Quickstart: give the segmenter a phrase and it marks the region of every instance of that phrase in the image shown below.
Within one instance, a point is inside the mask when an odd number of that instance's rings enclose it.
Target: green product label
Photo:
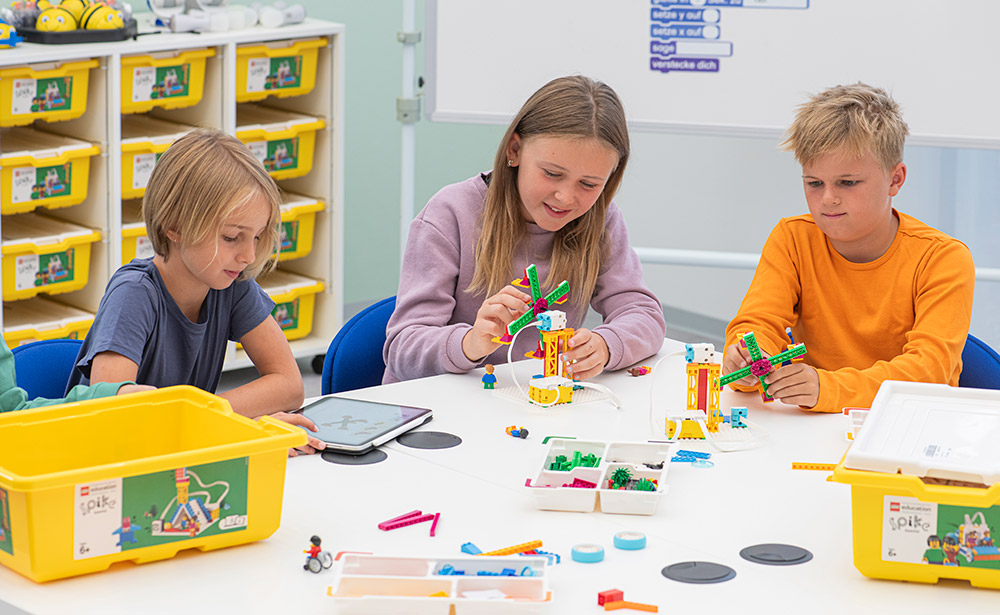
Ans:
[[[12,97],[11,106],[12,114],[19,114],[36,113],[60,110],[70,110],[72,106],[72,97],[73,77],[68,76],[64,77],[37,79],[14,79],[12,83]]]
[[[296,88],[301,86],[301,78],[302,56],[289,56],[291,57],[270,58],[269,69],[264,85],[265,90],[271,90],[287,88]]]
[[[178,66],[160,67],[156,69],[155,83],[151,94],[152,98],[165,98],[183,96],[189,95],[189,83],[190,65],[186,63]]]
[[[52,198],[71,194],[72,176],[72,162],[67,162],[61,165],[44,167],[20,167],[12,170],[11,203],[19,203]]]
[[[992,533],[1000,524],[1000,506],[985,508],[947,505],[923,502],[915,498],[886,495],[884,501],[882,542],[883,560],[897,562],[920,563],[931,565],[1000,569],[1000,552],[994,544]]]
[[[287,139],[283,139],[267,142],[267,152],[266,156],[262,162],[268,172],[273,172],[297,168],[298,158],[298,145],[299,141],[298,137]]]
[[[64,282],[70,282],[74,280],[75,248],[71,248],[66,251],[40,255],[32,254],[17,256],[15,264],[15,290],[24,290],[35,287],[41,287]]]
[[[295,220],[288,222],[282,222],[280,230],[280,253],[291,252],[297,251],[297,237],[299,225],[299,221]]]
[[[13,556],[12,533],[10,519],[10,506],[7,491],[0,487],[0,549]]]
[[[272,315],[279,325],[282,330],[296,329],[298,327],[299,315],[299,304],[300,300],[298,298],[290,302],[277,304],[272,312]]]
[[[247,503],[248,457],[235,459],[124,478],[77,485],[75,497],[74,558],[82,559],[146,547],[244,530],[248,524]]]

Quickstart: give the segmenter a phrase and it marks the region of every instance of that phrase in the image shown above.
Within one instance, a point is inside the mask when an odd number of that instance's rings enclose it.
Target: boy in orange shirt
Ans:
[[[801,106],[783,144],[800,162],[809,214],[782,219],[768,238],[752,282],[736,317],[727,326],[723,374],[749,365],[749,354],[739,343],[741,334],[752,330],[763,353],[773,356],[789,344],[786,328],[809,349],[804,361],[775,369],[765,379],[770,394],[783,402],[822,412],[836,412],[845,406],[869,406],[882,380],[919,381],[957,385],[962,366],[961,355],[968,333],[973,299],[974,263],[965,244],[895,209],[890,205],[905,181],[907,170],[902,160],[906,129],[899,107],[885,91],[860,83],[828,89]],[[751,376],[732,383],[736,390],[752,390],[757,380]]]

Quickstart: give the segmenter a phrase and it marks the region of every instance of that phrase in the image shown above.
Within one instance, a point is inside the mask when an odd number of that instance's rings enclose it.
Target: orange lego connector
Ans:
[[[627,601],[615,601],[611,602],[605,602],[604,605],[605,610],[611,610],[628,609],[649,612],[658,612],[658,606]]]

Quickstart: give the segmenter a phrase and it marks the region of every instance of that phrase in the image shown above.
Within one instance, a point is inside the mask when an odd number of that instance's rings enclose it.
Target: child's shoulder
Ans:
[[[934,244],[948,245],[955,244],[964,245],[964,243],[942,231],[931,226],[912,216],[897,211],[900,223],[898,232],[905,237]]]
[[[136,288],[143,288],[149,293],[159,294],[160,290],[164,287],[161,279],[152,259],[134,259],[114,272],[107,285],[106,294],[120,287],[125,287],[131,292]]]

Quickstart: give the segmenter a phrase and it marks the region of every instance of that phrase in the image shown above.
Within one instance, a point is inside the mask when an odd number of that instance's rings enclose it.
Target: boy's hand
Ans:
[[[724,356],[722,374],[726,375],[743,368],[750,364],[751,358],[747,349],[738,342],[731,345],[727,348]],[[740,379],[729,383],[750,387],[757,386],[758,380],[754,375],[748,375]]]
[[[478,311],[472,329],[467,332],[462,342],[463,352],[470,361],[477,362],[495,350],[500,345],[492,341],[493,338],[505,335],[507,325],[526,312],[529,308],[528,303],[531,297],[512,286],[507,286],[496,294],[486,299]]]
[[[817,404],[819,395],[819,381],[816,369],[804,363],[793,363],[784,367],[780,367],[765,377],[770,395],[783,403],[811,408]]]
[[[562,359],[567,362],[574,378],[581,380],[589,379],[602,373],[610,358],[610,354],[607,344],[601,335],[584,328],[577,329],[568,343],[570,349],[562,353]]]
[[[303,415],[283,412],[279,412],[269,416],[284,421],[292,425],[303,427],[314,432],[318,430],[314,423],[309,419]],[[295,449],[289,449],[288,457],[294,457],[300,454],[313,454],[326,448],[326,443],[318,439],[307,434],[308,438],[307,444]]]

